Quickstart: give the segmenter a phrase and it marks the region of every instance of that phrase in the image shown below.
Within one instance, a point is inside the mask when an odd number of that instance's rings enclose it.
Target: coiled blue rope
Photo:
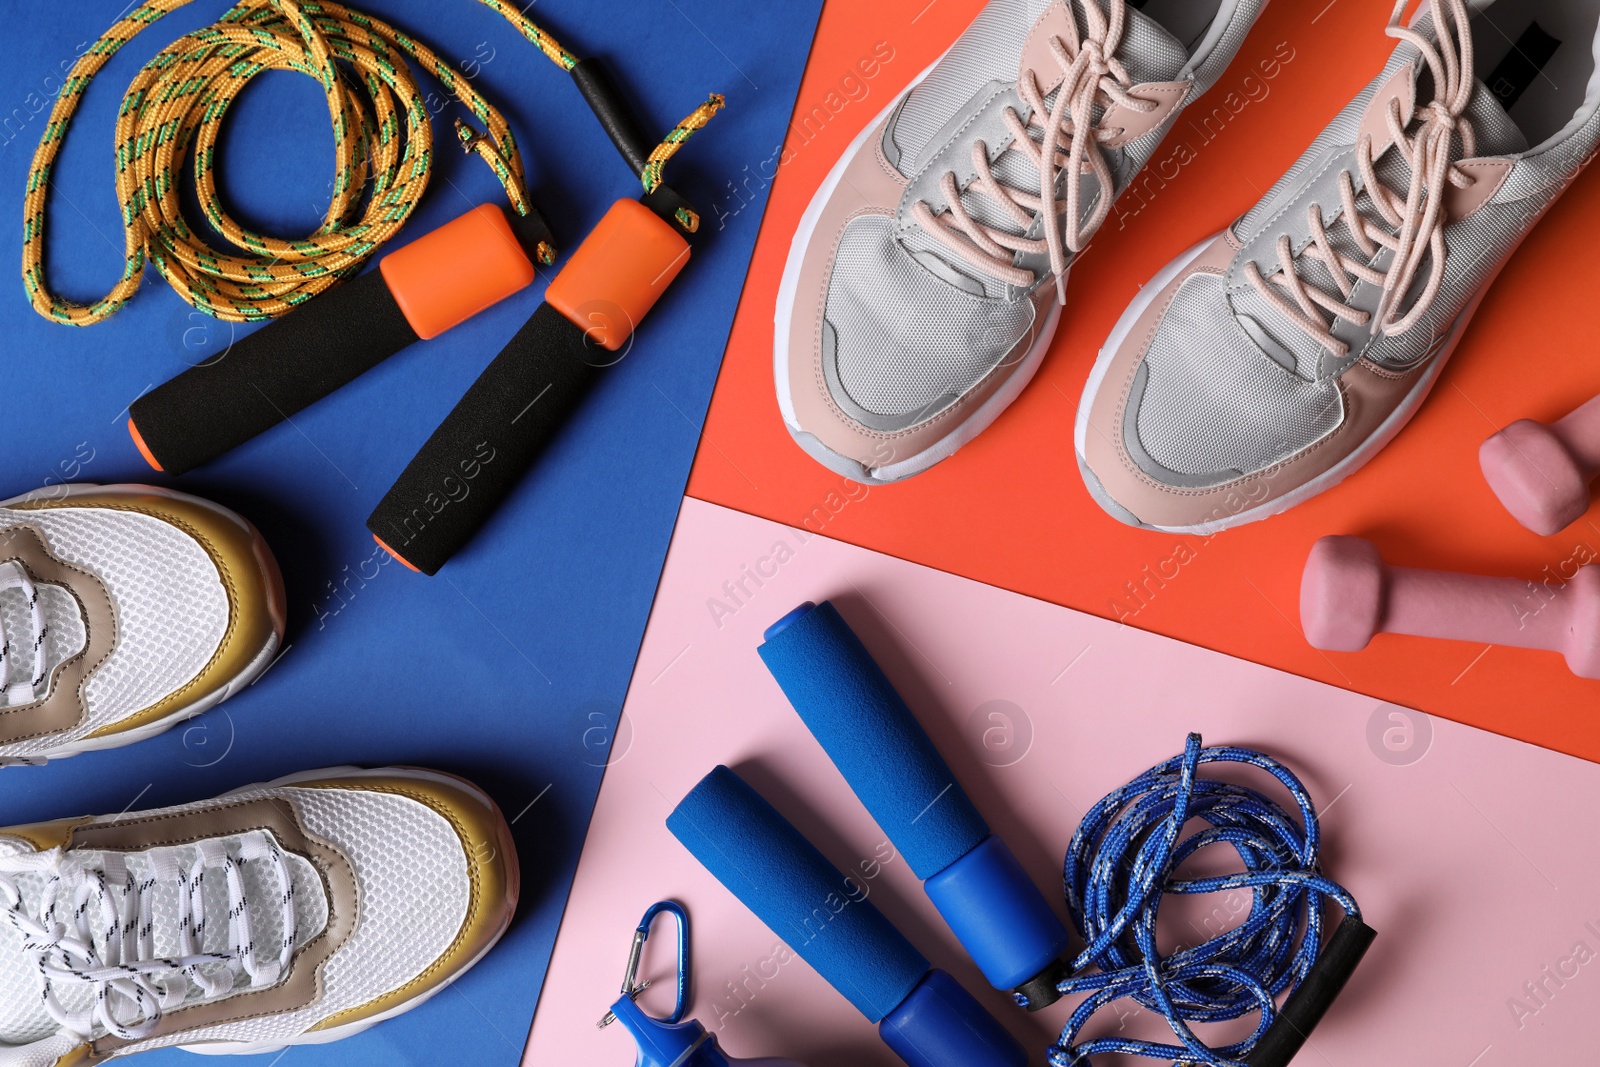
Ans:
[[[1086,816],[1070,844],[1063,868],[1068,913],[1087,946],[1073,962],[1073,976],[1057,985],[1063,995],[1088,994],[1073,1013],[1047,1058],[1054,1067],[1085,1067],[1096,1053],[1116,1053],[1168,1060],[1181,1067],[1196,1064],[1236,1067],[1248,1056],[1276,1016],[1275,997],[1298,986],[1318,956],[1324,931],[1323,905],[1330,900],[1358,918],[1358,905],[1345,889],[1320,875],[1317,813],[1301,781],[1282,764],[1255,751],[1228,747],[1202,748],[1200,734],[1190,734],[1183,755],[1156,766],[1100,801]],[[1155,943],[1158,912],[1163,894],[1208,894],[1250,889],[1252,906],[1242,924],[1196,946],[1162,956]],[[1078,1043],[1079,1034],[1101,1007],[1127,997],[1165,1017],[1178,1044],[1106,1036]],[[1272,775],[1289,791],[1298,809],[1298,818],[1255,789],[1196,775],[1201,764],[1242,763]],[[1172,873],[1195,852],[1218,843],[1232,846],[1246,870],[1221,877],[1178,879]],[[1195,1036],[1190,1023],[1231,1021],[1252,1013],[1261,1015],[1253,1033],[1244,1040],[1212,1049]],[[1180,835],[1191,818],[1207,825],[1186,838]]]

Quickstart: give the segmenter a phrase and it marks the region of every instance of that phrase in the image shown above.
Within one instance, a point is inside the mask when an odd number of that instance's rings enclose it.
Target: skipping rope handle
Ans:
[[[546,301],[488,367],[417,454],[368,519],[368,527],[381,546],[412,569],[432,575],[470,540],[511,492],[587,394],[604,369],[623,359],[635,328],[689,259],[690,247],[680,232],[639,201],[619,200],[547,287]]]
[[[857,883],[838,870],[795,826],[729,767],[718,766],[690,792],[667,818],[667,828],[707,870],[879,1030],[880,1038],[910,1067],[1027,1067],[1028,1054],[1012,1035],[949,974],[935,968],[876,907]]]
[[[1017,1004],[1035,1012],[1061,998],[1055,984],[1068,973],[1060,958],[1069,945],[1068,931],[1002,839],[994,835],[915,716],[850,626],[830,602],[804,604],[770,626],[758,653],[803,721],[888,838],[903,855],[946,922],[994,989],[1011,990]]]
[[[549,229],[536,213],[510,220],[500,207],[486,203],[381,259],[379,266],[235,342],[222,356],[188,370],[133,402],[128,428],[143,457],[157,470],[176,476],[214,460],[325,397],[419,339],[429,339],[528,286],[535,279],[535,262],[553,258]]]
[[[1346,916],[1330,939],[1302,982],[1289,997],[1261,1040],[1252,1051],[1247,1061],[1248,1067],[1286,1067],[1302,1049],[1313,1030],[1335,1001],[1376,937],[1376,932],[1356,916]]]

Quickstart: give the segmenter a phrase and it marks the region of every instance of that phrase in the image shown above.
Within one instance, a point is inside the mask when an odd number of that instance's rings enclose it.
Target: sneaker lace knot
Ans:
[[[60,1028],[86,1042],[105,1032],[127,1041],[151,1035],[165,1012],[191,1001],[212,998],[234,991],[242,974],[252,989],[272,986],[287,972],[297,939],[294,884],[282,852],[268,833],[253,830],[231,851],[218,841],[199,841],[192,864],[180,865],[172,848],[148,852],[149,869],[137,879],[120,853],[104,853],[103,869],[85,866],[60,848],[0,858],[0,905],[42,978],[44,1008]],[[265,864],[283,888],[276,903],[283,909],[280,944],[257,946],[244,877],[246,864]],[[225,947],[206,952],[205,881],[219,872],[226,882],[228,928]],[[156,955],[153,901],[160,887],[177,890],[176,955]],[[43,880],[42,893],[25,895],[17,879],[28,874]]]
[[[1018,80],[1018,94],[1029,110],[1026,120],[1009,106],[1002,115],[1012,139],[1004,151],[1024,152],[1038,172],[1038,188],[1029,191],[1006,184],[995,176],[986,143],[977,139],[972,146],[973,179],[968,191],[988,198],[1025,234],[1038,216],[1051,216],[1041,238],[1033,239],[978,221],[964,202],[955,172],[945,172],[939,185],[948,210],[937,214],[922,200],[912,206],[912,217],[926,232],[982,274],[1023,289],[1035,283],[1035,274],[1014,264],[1016,253],[1047,254],[1060,301],[1064,302],[1068,253],[1079,253],[1110,211],[1114,178],[1100,145],[1123,132],[1100,127],[1095,109],[1116,105],[1141,114],[1155,110],[1158,104],[1129,94],[1134,80],[1116,55],[1126,24],[1126,0],[1110,0],[1105,10],[1094,0],[1082,0],[1087,30],[1080,36],[1075,19],[1066,19],[1067,37],[1052,36],[1047,44],[1062,76],[1051,105],[1034,69],[1025,69]],[[1083,218],[1084,174],[1095,176],[1102,194],[1089,217]],[[1060,196],[1056,187],[1061,173],[1066,175]]]
[[[1475,87],[1472,35],[1463,0],[1438,0],[1434,6],[1438,44],[1400,22],[1407,0],[1398,0],[1386,33],[1417,48],[1432,77],[1435,98],[1411,116],[1402,114],[1400,102],[1392,99],[1385,117],[1389,141],[1411,173],[1404,195],[1384,184],[1376,170],[1376,159],[1385,149],[1376,147],[1370,133],[1363,135],[1355,153],[1369,210],[1363,215],[1350,170],[1340,173],[1341,213],[1338,218],[1364,260],[1345,255],[1334,246],[1318,204],[1307,208],[1309,241],[1298,257],[1288,234],[1280,235],[1277,245],[1278,269],[1267,277],[1252,260],[1245,267],[1248,282],[1290,322],[1339,359],[1348,354],[1350,346],[1333,334],[1328,314],[1361,327],[1376,319],[1376,333],[1395,337],[1413,329],[1435,301],[1443,283],[1448,254],[1443,231],[1450,220],[1446,207],[1447,185],[1466,189],[1475,181],[1457,165],[1476,151],[1476,136],[1471,122],[1464,116]],[[1301,258],[1319,260],[1338,288],[1336,295],[1300,276]],[[1381,287],[1376,311],[1370,313],[1349,304],[1359,282]],[[1386,271],[1371,266],[1381,247],[1393,253]],[[1408,308],[1401,307],[1420,277],[1423,283]]]

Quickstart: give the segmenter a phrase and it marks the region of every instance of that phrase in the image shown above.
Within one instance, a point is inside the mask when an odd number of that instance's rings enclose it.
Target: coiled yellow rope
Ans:
[[[41,315],[68,325],[89,326],[116,313],[136,292],[146,260],[193,306],[226,321],[256,321],[281,315],[352,274],[407,221],[427,188],[433,160],[432,128],[423,96],[405,62],[410,58],[468,107],[485,129],[456,124],[462,146],[490,163],[518,214],[528,212],[521,155],[504,117],[427,47],[379,20],[329,0],[240,0],[216,24],[183,36],[147,63],[128,86],[115,125],[116,187],[126,242],[123,277],[103,298],[85,305],[51,294],[44,271],[45,220],[51,173],[75,110],[95,74],[136,34],[191,0],[147,0],[116,23],[78,60],[55,103],[30,169],[24,204],[23,281],[33,306]],[[330,206],[321,228],[302,240],[281,240],[249,231],[228,215],[217,195],[213,155],[222,119],[249,80],[264,70],[294,70],[315,78],[326,92],[335,137],[335,176]],[[245,256],[213,248],[185,222],[179,203],[179,170],[192,151],[199,206],[208,221]],[[502,15],[556,64],[570,72],[578,60],[510,3],[479,0]],[[709,120],[707,105],[694,112],[651,157],[666,162],[685,138]]]

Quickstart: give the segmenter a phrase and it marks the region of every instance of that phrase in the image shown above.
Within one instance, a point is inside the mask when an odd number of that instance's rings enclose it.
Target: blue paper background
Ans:
[[[822,0],[750,5],[726,0],[540,0],[528,12],[580,56],[600,56],[648,120],[663,131],[717,89],[730,106],[670,164],[668,179],[699,204],[707,220],[692,263],[646,324],[630,356],[607,378],[537,470],[473,545],[432,580],[408,573],[376,552],[363,521],[422,441],[537,304],[543,284],[400,356],[220,462],[171,483],[239,510],[260,527],[281,559],[291,599],[290,647],[258,685],[222,707],[151,742],[0,775],[0,824],[209,798],[231,787],[317,766],[400,762],[435,766],[478,780],[514,819],[524,875],[522,910],[502,946],[456,985],[413,1013],[337,1045],[290,1048],[280,1062],[294,1064],[515,1063],[519,1058],[613,734],[622,704],[765,201],[737,208],[730,184],[773,157],[788,121]],[[231,328],[192,311],[151,271],[134,302],[108,322],[83,330],[51,324],[30,309],[19,280],[21,205],[27,169],[64,67],[124,10],[120,2],[31,4],[8,20],[0,76],[0,264],[11,263],[0,292],[0,497],[63,481],[151,481],[125,433],[126,407],[141,392],[226,345]],[[569,250],[617,198],[637,195],[637,186],[566,77],[493,12],[468,0],[355,0],[358,8],[398,26],[453,60],[476,60],[475,85],[507,115],[523,149],[535,198]],[[119,277],[123,243],[113,185],[112,130],[116,106],[136,67],[179,34],[217,19],[226,4],[201,0],[147,29],[96,78],[57,166],[49,232],[49,280],[59,294],[96,299]],[[299,74],[266,73],[242,96],[228,122],[220,165],[226,201],[242,221],[282,237],[310,232],[321,221],[333,172],[331,132],[321,90]],[[486,166],[454,150],[448,120],[471,115],[451,102],[435,117],[436,172],[427,197],[400,243],[502,194]],[[596,931],[595,952],[616,952],[620,976],[630,930]],[[140,1061],[193,1065],[187,1053],[163,1050]]]

